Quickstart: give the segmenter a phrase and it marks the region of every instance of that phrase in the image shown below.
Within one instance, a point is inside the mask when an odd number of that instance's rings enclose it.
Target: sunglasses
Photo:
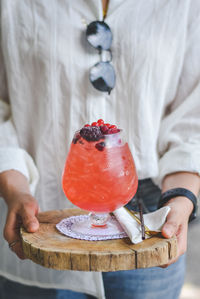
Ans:
[[[90,70],[89,79],[93,86],[98,90],[104,92],[108,92],[109,95],[111,91],[114,88],[116,79],[115,72],[113,67],[110,62],[112,61],[112,53],[110,49],[113,37],[112,38],[112,33],[109,26],[103,21],[94,21],[87,26],[86,33],[86,38],[90,45],[99,50],[100,57],[100,61],[93,66]]]

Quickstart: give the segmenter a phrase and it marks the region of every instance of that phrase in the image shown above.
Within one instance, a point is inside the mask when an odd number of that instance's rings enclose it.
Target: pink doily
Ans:
[[[110,216],[109,220],[108,218],[107,226],[103,228],[97,228],[91,227],[89,215],[81,215],[77,216],[73,216],[64,219],[57,224],[56,223],[56,228],[62,233],[65,235],[73,238],[86,240],[91,241],[101,240],[118,239],[127,237],[127,235],[119,223],[116,219],[115,216]]]

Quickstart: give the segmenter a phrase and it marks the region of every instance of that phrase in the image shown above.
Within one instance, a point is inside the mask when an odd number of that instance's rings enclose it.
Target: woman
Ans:
[[[182,254],[186,251],[188,220],[195,206],[187,196],[172,197],[166,204],[172,207],[162,231],[164,237],[169,238],[176,233],[178,240],[178,259],[165,269],[157,268],[109,273],[82,273],[70,271],[61,272],[43,268],[29,261],[20,261],[24,258],[19,237],[18,228],[21,222],[30,233],[36,231],[39,226],[36,216],[39,210],[60,209],[73,206],[66,199],[62,192],[60,181],[65,158],[73,133],[84,124],[102,118],[107,122],[116,123],[127,132],[128,141],[134,157],[142,191],[144,204],[150,209],[154,207],[160,194],[160,189],[153,184],[151,178],[164,192],[173,188],[182,187],[197,195],[200,187],[200,123],[199,119],[200,69],[199,53],[200,37],[200,1],[157,0],[145,1],[120,0],[110,1],[105,21],[111,29],[113,35],[111,64],[115,69],[116,83],[110,95],[95,89],[89,80],[89,70],[101,59],[98,51],[89,44],[85,37],[87,24],[103,18],[102,2],[98,0],[58,1],[22,1],[1,0],[1,107],[0,144],[0,188],[3,199],[0,203],[1,215],[0,224],[5,240],[0,240],[0,249],[3,259],[0,265],[0,298],[11,298],[13,291],[15,296],[32,298],[37,294],[38,298],[62,298],[87,298],[88,294],[104,299],[104,289],[107,298],[178,298],[184,277],[184,258]]]

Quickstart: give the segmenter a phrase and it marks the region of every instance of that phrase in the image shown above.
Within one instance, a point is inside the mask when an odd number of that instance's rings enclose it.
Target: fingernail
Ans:
[[[164,229],[165,234],[169,236],[170,237],[172,237],[174,232],[173,228],[170,226],[165,226]]]
[[[33,230],[38,228],[38,224],[35,222],[30,222],[28,225],[28,229]]]
[[[170,229],[165,229],[165,234],[169,236],[170,238],[172,234],[172,233]]]

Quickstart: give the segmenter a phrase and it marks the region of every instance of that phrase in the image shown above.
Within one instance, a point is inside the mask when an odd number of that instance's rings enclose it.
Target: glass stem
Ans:
[[[105,227],[107,224],[107,220],[109,219],[110,215],[109,213],[96,213],[92,212],[89,214],[90,218],[90,222],[92,227]]]

